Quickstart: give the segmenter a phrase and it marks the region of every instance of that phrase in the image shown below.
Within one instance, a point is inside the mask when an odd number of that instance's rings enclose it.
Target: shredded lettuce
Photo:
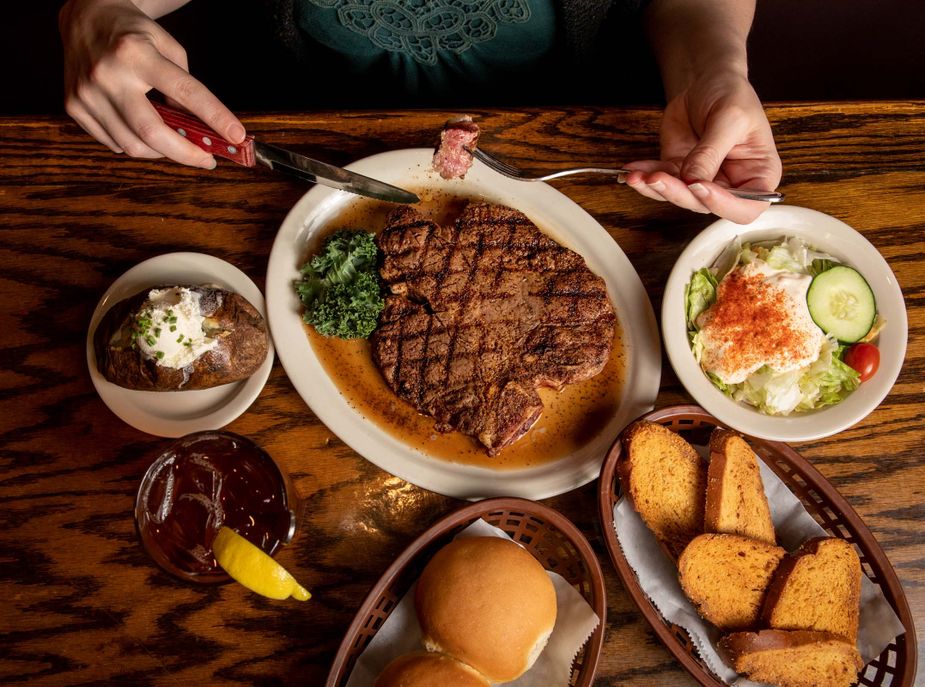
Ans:
[[[704,345],[701,337],[699,331],[689,331],[688,336],[690,341],[691,349],[696,361],[700,364],[704,349]]]
[[[769,415],[787,415],[791,413],[812,410],[839,403],[858,387],[860,382],[858,373],[842,361],[844,350],[833,338],[827,338],[816,361],[799,370],[781,373],[764,366],[739,384],[727,384],[710,371],[704,370],[705,374],[718,389],[735,400],[747,403]],[[775,245],[759,244],[733,244],[737,252],[733,260],[728,247],[714,268],[702,268],[694,273],[685,291],[685,313],[691,350],[698,363],[702,360],[704,346],[697,324],[697,317],[715,302],[718,286],[715,267],[723,268],[723,275],[737,265],[763,259],[771,268],[813,276],[839,264],[831,256],[811,249],[801,239],[791,238]]]
[[[773,247],[769,249],[765,260],[769,266],[775,269],[798,273],[805,273],[805,266],[800,259],[802,256],[793,253],[789,245],[785,243]]]
[[[840,359],[843,351],[834,341],[828,340],[823,346],[818,360],[804,369],[782,373],[778,373],[765,366],[740,384],[724,385],[711,374],[707,374],[718,388],[736,400],[745,402],[770,415],[787,415],[791,413],[812,410],[839,403],[859,386],[859,374]]]
[[[829,339],[821,352],[820,357],[800,379],[800,387],[804,397],[797,410],[809,410],[839,403],[860,385],[860,376],[858,372],[843,362],[842,357],[846,348]]]
[[[727,247],[727,251],[738,246],[739,250],[736,263],[746,264],[758,260],[763,260],[772,268],[813,276],[841,264],[828,254],[814,250],[799,238],[791,237],[778,244],[756,243],[737,244],[738,239]],[[721,256],[722,261],[729,259]]]
[[[828,259],[813,259],[809,267],[809,273],[814,277],[840,264],[838,262]]]
[[[730,242],[719,256],[714,262],[712,269],[717,281],[721,281],[727,274],[737,267],[741,258],[743,246],[737,236],[733,241]]]
[[[695,272],[685,291],[685,309],[688,329],[696,329],[696,318],[715,302],[718,283],[714,274],[709,268],[703,268]]]
[[[767,249],[757,246],[753,246],[749,243],[745,243],[741,247],[738,259],[738,262],[745,264],[755,261],[757,259],[764,259],[764,257],[767,253]]]
[[[725,393],[730,394],[732,393],[729,386],[725,383],[717,376],[711,372],[705,371],[705,374],[716,387]]]

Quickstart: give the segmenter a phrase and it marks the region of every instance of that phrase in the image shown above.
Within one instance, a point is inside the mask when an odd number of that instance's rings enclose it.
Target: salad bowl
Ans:
[[[895,276],[886,261],[872,244],[853,228],[833,217],[810,209],[791,206],[774,206],[749,225],[741,225],[725,220],[715,222],[698,235],[683,251],[669,275],[662,306],[662,332],[668,357],[683,386],[700,405],[728,426],[752,436],[770,440],[794,442],[813,440],[832,435],[854,425],[875,409],[889,393],[902,367],[907,343],[907,321],[904,300]],[[717,267],[730,260],[730,246],[768,242],[780,243],[793,238],[801,240],[811,251],[826,254],[839,263],[856,269],[871,288],[878,318],[884,323],[875,342],[880,355],[879,367],[871,377],[849,392],[831,395],[823,401],[813,402],[814,408],[782,414],[770,414],[759,409],[756,399],[737,400],[720,389],[703,370],[692,348],[688,327],[688,286],[696,273],[704,268]],[[763,394],[766,398],[774,394],[795,396],[805,392],[794,383],[791,388],[776,388]]]

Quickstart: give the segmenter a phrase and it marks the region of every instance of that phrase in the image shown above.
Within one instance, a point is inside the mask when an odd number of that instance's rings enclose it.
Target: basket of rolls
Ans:
[[[606,607],[603,575],[596,557],[582,533],[560,513],[541,504],[518,498],[496,498],[466,505],[437,522],[410,545],[388,568],[363,602],[340,645],[326,683],[330,687],[421,687],[434,684],[485,687],[493,684],[591,686],[603,642]]]
[[[789,687],[912,686],[916,670],[916,643],[910,610],[898,579],[876,539],[847,502],[818,471],[786,444],[737,435],[698,406],[673,406],[648,413],[624,429],[605,460],[599,484],[599,508],[606,546],[622,583],[665,646],[700,684],[709,686],[767,684]]]

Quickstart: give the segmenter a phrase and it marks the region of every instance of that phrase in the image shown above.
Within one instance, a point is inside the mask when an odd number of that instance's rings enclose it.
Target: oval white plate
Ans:
[[[87,338],[87,360],[91,378],[97,391],[110,410],[128,424],[150,434],[166,437],[178,437],[197,431],[219,429],[240,416],[257,397],[268,379],[274,361],[274,348],[271,340],[265,361],[255,373],[247,379],[204,390],[162,392],[129,390],[109,382],[98,372],[93,347],[93,335],[104,314],[119,301],[152,286],[168,284],[214,284],[238,293],[245,298],[266,318],[266,309],[263,295],[251,279],[238,268],[223,260],[209,255],[190,252],[178,252],[153,257],[129,269],[110,286],[98,304],[92,316]]]
[[[903,297],[892,270],[874,246],[850,226],[831,216],[806,208],[782,205],[771,207],[751,224],[741,225],[725,220],[715,222],[694,238],[681,254],[672,270],[666,286],[662,309],[662,329],[668,357],[681,382],[694,399],[711,414],[734,429],[759,438],[782,441],[808,441],[832,435],[857,423],[877,407],[893,386],[903,363],[907,340],[907,318]],[[723,249],[738,236],[744,241],[771,240],[794,236],[802,238],[810,245],[857,269],[869,283],[874,293],[878,311],[886,320],[886,326],[879,336],[880,366],[876,374],[840,403],[814,411],[788,416],[767,416],[748,405],[734,401],[713,386],[694,358],[688,343],[684,311],[684,290],[695,270],[712,265]]]
[[[550,233],[562,243],[584,256],[591,270],[604,278],[623,331],[627,355],[627,375],[619,411],[597,438],[578,451],[555,462],[534,468],[498,471],[434,459],[385,432],[347,403],[316,357],[301,324],[301,306],[292,285],[299,277],[299,268],[309,239],[356,198],[345,192],[319,186],[312,189],[293,207],[281,226],[270,255],[266,287],[269,323],[281,362],[296,390],[327,427],[358,453],[390,473],[419,486],[453,497],[475,499],[501,495],[540,499],[571,490],[597,478],[605,452],[623,427],[631,420],[652,407],[659,388],[661,368],[658,330],[652,306],[631,263],[603,227],[578,205],[547,184],[510,181],[477,162],[463,180],[444,181],[430,170],[432,149],[397,150],[369,157],[349,165],[349,169],[408,189],[431,187],[466,195],[479,195],[490,201],[517,208]]]

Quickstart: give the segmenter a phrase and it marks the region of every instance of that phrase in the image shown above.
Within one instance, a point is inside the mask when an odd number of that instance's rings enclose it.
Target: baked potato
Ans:
[[[129,389],[153,391],[172,391],[205,389],[247,378],[261,366],[268,352],[269,338],[265,320],[252,304],[239,294],[212,285],[169,285],[149,288],[117,303],[103,316],[94,334],[94,350],[98,370],[110,382]]]

